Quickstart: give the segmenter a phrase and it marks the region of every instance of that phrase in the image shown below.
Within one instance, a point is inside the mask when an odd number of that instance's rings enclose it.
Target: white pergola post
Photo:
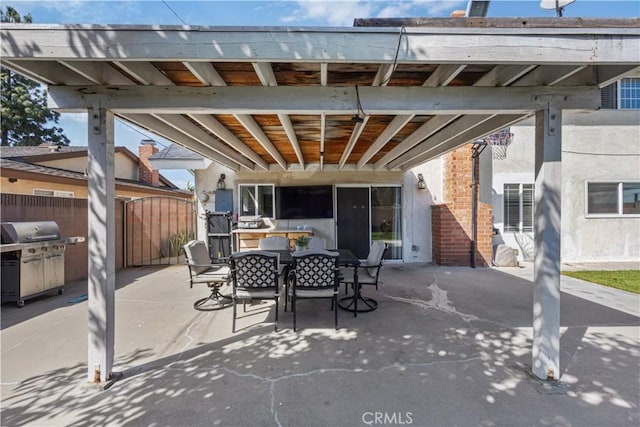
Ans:
[[[93,382],[104,382],[111,379],[114,356],[115,266],[115,212],[114,117],[112,113],[96,104],[88,109],[88,252],[88,381]]]
[[[535,238],[533,324],[532,367],[533,374],[540,379],[559,379],[560,306],[561,204],[561,145],[562,109],[550,104],[547,109],[536,112],[535,157]]]

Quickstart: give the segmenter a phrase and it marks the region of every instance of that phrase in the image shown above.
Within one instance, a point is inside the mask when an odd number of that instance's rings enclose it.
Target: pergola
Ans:
[[[561,137],[563,109],[599,109],[601,88],[627,75],[638,75],[640,68],[640,20],[446,18],[442,19],[356,20],[354,28],[231,27],[56,25],[2,24],[2,65],[49,86],[49,107],[64,112],[88,112],[89,178],[89,322],[88,379],[106,381],[111,379],[114,354],[115,235],[114,212],[114,117],[138,125],[234,170],[263,171],[302,171],[407,170],[535,114],[536,123],[535,268],[532,370],[542,380],[559,376]]]

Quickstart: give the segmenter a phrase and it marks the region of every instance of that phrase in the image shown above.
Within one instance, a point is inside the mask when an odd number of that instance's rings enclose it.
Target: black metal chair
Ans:
[[[384,257],[388,249],[388,245],[383,241],[377,240],[372,243],[367,259],[364,264],[360,264],[358,272],[358,281],[359,285],[374,285],[378,290],[378,286],[381,282],[379,279],[380,270],[383,264]],[[345,294],[347,291],[347,285],[351,283],[352,287],[354,282],[353,275],[353,269],[349,268],[350,269],[342,268],[341,273],[342,277],[341,282],[345,284]]]
[[[230,280],[230,269],[227,263],[212,263],[205,242],[196,240],[192,240],[183,246],[183,250],[185,255],[185,262],[189,268],[189,273],[190,277],[189,281],[191,289],[196,284],[205,283],[210,289],[210,295],[194,302],[193,307],[198,310],[215,310],[228,307],[231,301],[229,297],[224,295],[220,291],[221,287],[229,284]]]
[[[257,250],[233,254],[230,257],[231,268],[233,311],[232,332],[236,331],[237,305],[238,301],[242,301],[244,306],[247,301],[260,300],[275,300],[275,331],[278,331],[278,301],[280,293],[279,256],[277,253]]]
[[[338,287],[340,279],[338,263],[339,253],[316,249],[297,252],[292,255],[294,261],[289,280],[290,284],[288,292],[291,298],[293,317],[293,330],[296,331],[296,314],[297,312],[296,303],[298,299],[313,299],[320,298],[331,299],[332,303],[331,308],[334,312],[334,317],[335,329],[338,330],[338,316],[337,301]]]

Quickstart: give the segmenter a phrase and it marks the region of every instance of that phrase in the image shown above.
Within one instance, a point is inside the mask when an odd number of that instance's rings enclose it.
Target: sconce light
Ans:
[[[217,183],[217,189],[222,190],[224,190],[226,186],[225,182],[225,178],[226,178],[225,174],[221,174],[219,179]]]
[[[418,180],[417,187],[419,190],[423,190],[427,188],[427,186],[423,176],[420,172],[417,176]]]
[[[204,190],[202,190],[199,196],[200,201],[203,203],[204,203],[208,202],[209,198],[209,194]]]

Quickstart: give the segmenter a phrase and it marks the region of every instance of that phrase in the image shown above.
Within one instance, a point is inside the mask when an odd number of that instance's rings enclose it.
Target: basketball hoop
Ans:
[[[496,160],[502,160],[506,159],[507,147],[511,144],[513,137],[513,133],[510,132],[510,128],[505,128],[495,133],[488,135],[484,138],[485,143],[491,146],[492,152],[492,158]]]

